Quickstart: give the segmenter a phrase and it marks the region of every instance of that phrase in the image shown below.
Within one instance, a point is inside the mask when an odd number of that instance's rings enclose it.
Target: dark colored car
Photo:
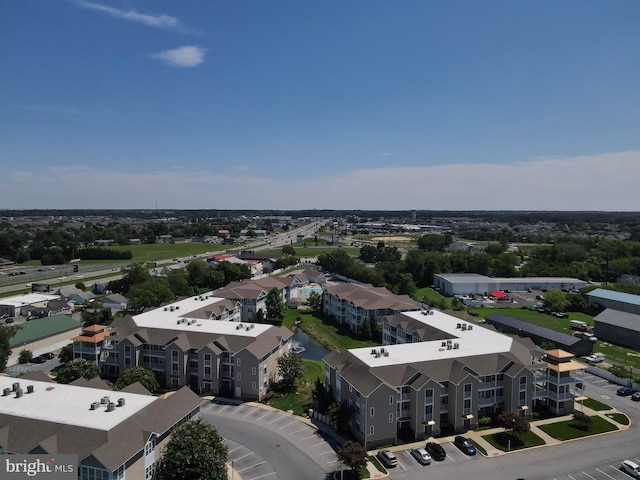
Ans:
[[[30,361],[30,363],[34,363],[39,364],[45,363],[47,359],[43,356],[35,356],[37,357],[33,357]]]
[[[620,387],[616,392],[617,395],[622,396],[631,396],[634,392],[634,390],[632,388],[628,387]]]
[[[52,352],[48,352],[41,355],[42,356],[49,360],[55,358],[55,354]]]
[[[466,438],[462,436],[456,436],[453,443],[457,447],[464,453],[467,455],[476,455],[476,449],[470,441]]]
[[[432,458],[437,461],[443,461],[446,457],[446,453],[444,449],[440,444],[433,442],[427,442],[425,448]]]
[[[15,319],[12,317],[8,317],[10,318],[5,319],[5,324],[9,324],[14,323]]]
[[[631,400],[636,401],[640,401],[640,392],[636,392],[632,394],[631,399]]]

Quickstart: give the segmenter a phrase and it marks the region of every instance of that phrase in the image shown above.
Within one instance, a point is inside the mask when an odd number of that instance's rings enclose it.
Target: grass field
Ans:
[[[303,376],[299,381],[296,392],[289,393],[281,396],[277,396],[269,403],[274,407],[284,411],[292,410],[295,415],[304,415],[312,402],[312,391],[318,378],[323,380],[324,376],[324,365],[321,361],[303,360],[303,363],[305,372]]]
[[[510,432],[505,431],[483,436],[483,438],[496,448],[503,451],[510,451],[533,447],[545,444],[544,440],[531,431],[517,435],[517,436]]]
[[[568,421],[542,425],[539,428],[549,435],[557,439],[562,441],[618,430],[617,427],[606,420],[598,416],[592,416],[590,422],[585,429],[579,422],[572,420]]]

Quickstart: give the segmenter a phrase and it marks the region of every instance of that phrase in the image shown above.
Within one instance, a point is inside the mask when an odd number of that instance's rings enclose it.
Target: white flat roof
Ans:
[[[510,351],[514,339],[505,335],[471,323],[436,310],[432,310],[433,314],[425,315],[422,311],[402,312],[403,315],[450,334],[457,338],[450,340],[451,348],[448,348],[448,340],[442,340],[361,348],[348,350],[369,367],[387,366],[479,355],[494,354]],[[388,352],[388,356],[383,355],[375,356],[372,352],[374,348],[378,351],[382,349]],[[464,324],[466,331],[456,327]]]
[[[18,417],[27,418],[68,425],[107,431],[158,399],[153,396],[121,392],[54,383],[27,380],[4,376],[0,376],[0,413]],[[109,397],[110,401],[117,405],[120,398],[124,399],[125,405],[108,412],[106,405],[101,405],[95,410],[90,409],[92,402],[100,402],[102,397]],[[14,391],[6,396],[2,395],[5,388],[12,388],[13,383],[19,383],[24,394],[18,399]],[[33,393],[27,393],[27,388],[31,384],[34,388]]]
[[[134,322],[138,327],[151,328],[157,328],[180,331],[189,331],[206,333],[256,337],[270,328],[270,324],[205,319],[189,316],[190,313],[226,299],[213,296],[212,292],[179,301],[163,307],[148,311],[133,317]]]
[[[26,294],[3,298],[0,300],[0,304],[5,305],[9,305],[20,306],[29,305],[45,301],[57,300],[61,297],[58,295],[53,295],[38,293],[24,293]]]

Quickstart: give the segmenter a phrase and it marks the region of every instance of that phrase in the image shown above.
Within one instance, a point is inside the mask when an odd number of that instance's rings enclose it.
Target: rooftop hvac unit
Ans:
[[[375,358],[379,358],[380,357],[380,353],[376,351],[375,354]]]
[[[473,329],[473,325],[471,324],[469,324],[467,328],[469,329],[467,330],[471,330]]]
[[[451,345],[452,344],[452,340],[448,339],[450,340],[447,340],[447,345]]]
[[[12,391],[15,391],[20,388],[20,383],[18,382],[14,382],[12,385]]]
[[[236,325],[236,330],[238,330],[242,328],[241,325]]]
[[[251,324],[250,327],[252,330],[255,326],[255,324]]]
[[[111,412],[115,410],[115,404],[113,402],[109,402],[107,405],[107,409],[106,410],[107,412]]]
[[[248,331],[250,330],[250,326],[246,326],[245,330]]]
[[[92,402],[90,406],[90,410],[97,410],[100,406],[100,402],[94,401],[96,402]]]
[[[387,351],[385,351],[384,354],[385,357],[388,357],[389,356],[389,352]]]
[[[178,321],[177,319],[177,323],[178,325],[182,323],[183,322],[179,319]]]
[[[444,347],[448,344],[447,343],[446,341],[442,341],[441,346]]]
[[[452,344],[447,344],[447,350],[451,350],[452,348]]]
[[[174,306],[171,306],[170,309],[171,312],[173,312],[175,308]]]
[[[462,325],[461,323],[457,323],[456,328],[459,329],[463,326]]]
[[[3,391],[3,396],[9,396],[11,392],[11,389],[9,388],[4,388]]]
[[[466,331],[467,329],[467,325],[465,324],[463,324],[461,328],[463,330],[461,331]]]
[[[453,346],[454,349],[459,349],[459,343],[454,343]]]
[[[377,352],[377,351],[374,347],[371,351],[371,354],[376,354]]]
[[[180,306],[175,306],[175,310],[179,310],[180,308]]]
[[[23,395],[23,390],[20,388],[19,388],[15,391],[16,395],[16,398],[21,398]]]
[[[431,310],[429,310],[428,314],[431,315],[433,315],[433,311]]]
[[[117,406],[119,407],[123,407],[125,404],[125,398],[120,398],[119,397]]]
[[[33,385],[29,385],[28,384],[26,393],[33,393],[34,391],[34,387]]]
[[[385,348],[383,347],[381,347],[380,350],[381,353],[384,353],[385,352]]]
[[[103,405],[107,405],[109,402],[109,396],[103,396],[100,401],[101,404]]]
[[[164,307],[164,311],[168,311],[168,307]]]

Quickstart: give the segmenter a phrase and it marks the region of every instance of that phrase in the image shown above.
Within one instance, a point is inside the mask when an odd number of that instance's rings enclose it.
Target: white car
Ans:
[[[429,465],[431,462],[431,457],[424,448],[416,448],[411,450],[411,455],[422,465]]]
[[[584,359],[590,362],[594,363],[598,363],[604,361],[605,357],[604,355],[600,354],[594,354],[584,357]]]

